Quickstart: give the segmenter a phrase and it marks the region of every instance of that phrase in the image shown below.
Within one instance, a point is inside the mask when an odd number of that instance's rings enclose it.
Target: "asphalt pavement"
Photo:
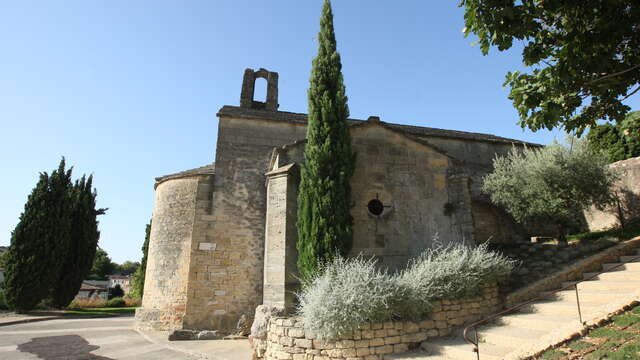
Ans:
[[[197,354],[177,350],[160,341],[156,341],[133,330],[133,317],[116,317],[112,318],[84,319],[60,319],[12,325],[0,327],[0,360],[35,359],[58,360],[106,360],[115,359],[162,360],[167,359],[176,360],[183,359],[188,360],[206,358]]]

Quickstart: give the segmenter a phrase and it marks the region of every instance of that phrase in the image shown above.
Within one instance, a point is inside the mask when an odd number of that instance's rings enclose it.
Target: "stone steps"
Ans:
[[[630,262],[632,263],[627,263],[616,269],[615,271],[624,271],[629,270],[636,271],[640,271],[640,262]],[[622,263],[607,263],[603,264],[603,270],[608,270],[612,268],[621,264]]]
[[[640,280],[640,271],[634,271],[629,270],[625,271],[613,271],[597,275],[593,280],[604,280],[608,279],[613,280]],[[594,272],[590,273],[584,273],[582,278],[586,279],[597,274],[597,273]]]
[[[581,282],[577,284],[579,290],[616,290],[633,289],[637,289],[638,285],[637,281],[617,280],[605,279],[607,280],[589,280]],[[563,287],[573,285],[578,282],[575,281],[561,283]]]
[[[540,339],[548,340],[555,331],[564,327],[580,327],[576,302],[576,294],[573,288],[553,294],[547,291],[540,294],[549,296],[534,302],[512,313],[505,315],[478,329],[480,356],[481,360],[511,359],[518,357],[518,350],[540,347]],[[632,261],[610,272],[599,275],[593,279],[580,282],[565,282],[561,286],[569,286],[577,283],[583,320],[591,320],[613,301],[612,297],[632,297],[640,287],[640,261],[634,259],[640,255],[640,250],[636,250],[636,256],[620,256],[620,262],[603,264],[603,270],[608,270],[623,262]],[[403,360],[477,360],[477,355],[473,350],[473,346],[467,343],[459,335],[452,338],[439,339],[422,343],[421,351],[384,357],[384,359]],[[595,272],[583,273],[583,278],[594,276]],[[471,330],[471,337],[475,336]]]
[[[473,346],[467,343],[462,339],[447,339],[447,340],[430,343],[423,343],[423,350],[429,355],[423,359],[448,359],[471,360],[476,360],[477,356],[475,352],[473,352]],[[515,348],[502,345],[496,345],[492,343],[484,342],[481,337],[482,354],[482,360],[500,360]]]
[[[577,315],[572,315],[574,316],[558,314],[534,313],[516,313],[501,318],[495,323],[505,326],[520,328],[524,327],[535,330],[545,330],[554,329],[567,323],[572,321],[579,322]]]

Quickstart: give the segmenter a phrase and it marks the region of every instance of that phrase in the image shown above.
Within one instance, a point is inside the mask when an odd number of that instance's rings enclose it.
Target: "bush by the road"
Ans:
[[[117,297],[111,299],[106,302],[105,307],[113,308],[114,307],[122,307],[126,306],[126,304],[125,300],[121,297]]]

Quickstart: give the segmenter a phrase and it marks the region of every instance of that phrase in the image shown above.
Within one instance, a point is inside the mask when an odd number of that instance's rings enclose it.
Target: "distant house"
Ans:
[[[129,293],[130,287],[130,276],[126,275],[127,276],[123,275],[115,274],[113,275],[109,275],[108,278],[108,288],[112,289],[113,288],[117,285],[119,285],[122,290],[126,293],[124,294]]]
[[[103,286],[99,286],[90,284],[89,281],[83,281],[80,289],[77,295],[76,294],[76,299],[89,299],[98,298],[102,300],[108,300],[108,291],[107,287]]]

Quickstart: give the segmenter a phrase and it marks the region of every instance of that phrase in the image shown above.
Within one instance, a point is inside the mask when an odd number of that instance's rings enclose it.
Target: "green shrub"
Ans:
[[[124,307],[126,304],[125,300],[121,297],[117,297],[111,299],[106,302],[105,307]]]
[[[321,339],[334,338],[354,329],[359,325],[368,321],[379,322],[390,320],[403,314],[407,307],[402,307],[409,298],[408,290],[400,286],[393,276],[377,268],[373,259],[367,260],[361,257],[347,260],[339,257],[324,265],[317,275],[313,276],[298,296],[299,300],[299,314],[304,319],[305,325],[314,330],[316,336]]]
[[[92,308],[101,308],[106,306],[106,301],[96,297],[90,298],[77,298],[72,301],[67,307],[69,309]]]
[[[426,251],[410,263],[406,270],[399,274],[398,280],[402,285],[411,290],[414,296],[431,300],[465,298],[476,296],[480,294],[482,286],[493,283],[504,281],[516,265],[516,262],[497,252],[489,251],[486,243],[473,248],[460,244],[449,245]]]
[[[488,250],[485,244],[472,249],[461,244],[442,247],[435,250],[428,250],[409,264],[407,269],[397,274],[390,274],[376,267],[375,260],[358,257],[351,259],[338,258],[323,266],[322,270],[309,281],[297,295],[299,301],[298,312],[307,327],[320,339],[334,339],[350,331],[357,329],[362,323],[419,318],[429,313],[431,302],[441,299],[457,299],[463,297],[471,297],[479,294],[483,286],[505,280],[516,265],[515,261],[511,260],[500,254]]]

